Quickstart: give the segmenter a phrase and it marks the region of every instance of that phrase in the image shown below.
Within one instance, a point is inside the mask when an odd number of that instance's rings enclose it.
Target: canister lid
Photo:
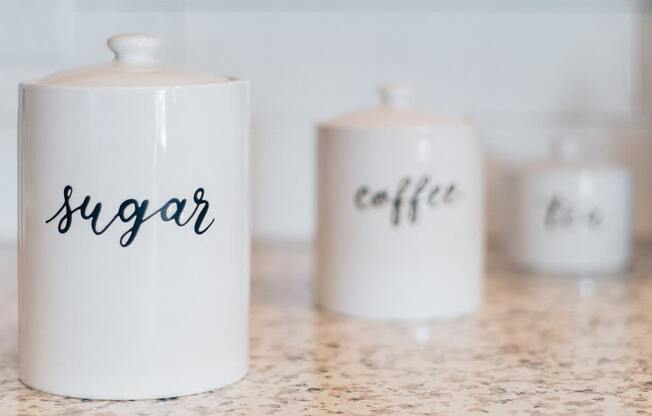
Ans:
[[[224,83],[232,80],[226,77],[191,71],[159,63],[154,56],[161,44],[160,38],[152,35],[140,33],[117,34],[108,39],[107,44],[115,55],[115,59],[107,64],[83,67],[68,70],[50,75],[34,83],[38,85],[72,86],[85,87],[128,87],[171,86]]]
[[[414,91],[411,85],[404,83],[392,83],[381,86],[378,90],[381,102],[380,107],[353,112],[319,124],[320,128],[349,129],[425,129],[443,125],[463,125],[468,124],[466,120],[459,118],[438,117],[427,112],[420,111],[412,107]]]
[[[626,167],[604,157],[597,156],[591,152],[586,142],[572,137],[563,137],[549,142],[547,157],[521,165],[517,170],[522,175],[527,175],[531,174],[535,175],[564,172],[566,173],[571,172],[581,173],[588,172],[629,172]]]

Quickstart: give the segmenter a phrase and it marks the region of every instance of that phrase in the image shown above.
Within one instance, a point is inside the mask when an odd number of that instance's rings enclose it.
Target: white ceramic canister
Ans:
[[[318,303],[327,309],[346,314],[379,319],[421,319],[455,316],[474,310],[481,301],[484,249],[483,202],[483,179],[481,153],[473,127],[462,120],[439,118],[410,107],[412,92],[408,85],[394,84],[381,88],[382,107],[353,113],[321,124],[318,129],[318,235],[317,284]]]
[[[161,41],[144,33],[113,36],[108,42],[116,57],[110,64],[61,72],[20,86],[19,145],[19,200],[20,380],[33,388],[54,394],[95,399],[136,399],[169,397],[206,391],[235,382],[246,373],[248,365],[248,326],[249,262],[247,149],[248,133],[248,85],[245,81],[183,70],[158,64],[153,56]]]
[[[509,181],[509,200],[505,224],[506,232],[506,248],[510,262],[519,269],[537,273],[579,274],[592,273],[614,273],[626,270],[630,266],[631,248],[632,181],[631,173],[624,167],[612,163],[586,160],[581,156],[582,148],[580,142],[566,140],[554,144],[550,160],[525,165],[515,171]]]

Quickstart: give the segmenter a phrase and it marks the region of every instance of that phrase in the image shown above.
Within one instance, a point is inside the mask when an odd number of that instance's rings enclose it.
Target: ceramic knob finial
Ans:
[[[412,102],[414,93],[411,85],[404,83],[392,83],[390,84],[386,84],[380,87],[379,94],[383,105],[391,107],[408,107]]]
[[[126,34],[121,34],[110,37],[107,42],[108,47],[114,52],[116,61],[123,62],[128,62],[143,63],[155,61],[155,54],[161,44],[161,39],[153,35],[141,33],[130,33]]]
[[[575,161],[581,159],[584,153],[584,149],[581,143],[577,140],[570,138],[565,138],[553,141],[550,146],[550,153],[552,157],[558,160],[569,161]]]

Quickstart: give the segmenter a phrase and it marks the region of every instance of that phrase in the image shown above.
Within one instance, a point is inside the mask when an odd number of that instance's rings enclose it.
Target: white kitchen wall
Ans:
[[[610,156],[631,165],[638,176],[637,231],[640,236],[652,237],[652,139],[649,121],[652,107],[652,25],[647,2],[619,0],[605,1],[497,1],[493,2],[451,1],[259,1],[60,1],[0,2],[0,221],[0,242],[15,239],[15,173],[16,169],[15,140],[16,85],[19,80],[41,76],[66,67],[109,60],[112,56],[104,46],[105,38],[114,33],[128,31],[150,31],[166,38],[163,59],[222,73],[235,74],[251,80],[253,110],[252,167],[254,191],[254,233],[258,240],[310,240],[314,229],[314,123],[357,108],[376,105],[375,88],[384,81],[402,80],[415,83],[420,107],[439,112],[467,114],[477,120],[487,152],[489,175],[489,229],[499,235],[502,204],[501,174],[514,162],[540,156],[545,153],[545,142],[558,133],[589,139]]]

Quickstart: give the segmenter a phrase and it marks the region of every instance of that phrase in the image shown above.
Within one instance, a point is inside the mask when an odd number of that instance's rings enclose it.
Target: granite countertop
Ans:
[[[311,257],[308,247],[268,247],[255,250],[251,336],[251,370],[244,380],[232,386],[209,393],[166,400],[119,402],[70,399],[40,393],[24,387],[17,379],[17,333],[15,252],[12,248],[0,250],[0,415],[200,415],[390,415],[575,415],[584,414],[629,415],[652,414],[652,246],[638,246],[634,272],[622,277],[574,278],[521,276],[507,271],[490,255],[484,307],[475,314],[454,320],[413,323],[363,321],[311,309],[310,281]]]

